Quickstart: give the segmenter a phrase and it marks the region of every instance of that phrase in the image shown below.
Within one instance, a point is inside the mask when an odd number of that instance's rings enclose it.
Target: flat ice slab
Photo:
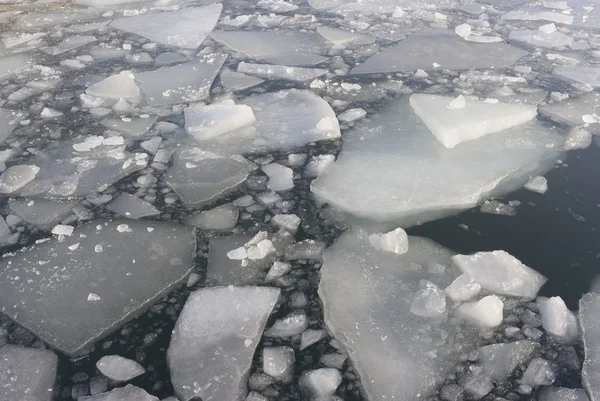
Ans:
[[[179,47],[187,49],[197,49],[214,28],[220,16],[222,8],[222,4],[218,3],[200,7],[187,8],[182,10],[140,15],[129,17],[120,18],[113,21],[111,26],[120,30],[143,36],[151,40],[164,45]]]
[[[582,84],[586,84],[591,86],[595,88],[600,87],[600,67],[558,67],[553,70],[553,74],[561,79],[571,82],[573,81]]]
[[[35,348],[27,348],[9,344],[0,347],[0,399],[4,401],[51,401],[53,388],[56,375],[58,358],[52,351]]]
[[[421,94],[415,94],[410,97],[410,103],[413,109],[440,142],[447,148],[453,148],[462,142],[479,138],[485,135],[501,131],[527,122],[535,118],[537,114],[536,106],[520,104],[497,103],[493,104],[482,101],[465,98],[464,106],[460,108],[453,108],[452,104],[456,99],[444,96]]]
[[[124,323],[140,313],[183,280],[192,268],[192,260],[196,245],[194,228],[157,222],[148,222],[132,220],[97,220],[76,229],[72,235],[62,242],[53,239],[17,253],[0,261],[0,304],[4,313],[54,347],[71,356],[80,354],[100,338],[119,328]]]
[[[199,289],[190,295],[179,317],[173,332],[167,355],[173,386],[177,395],[181,401],[189,401],[196,398],[206,401],[243,401],[247,393],[248,377],[255,351],[261,337],[268,318],[279,296],[280,289],[265,287],[236,287],[230,286]]]

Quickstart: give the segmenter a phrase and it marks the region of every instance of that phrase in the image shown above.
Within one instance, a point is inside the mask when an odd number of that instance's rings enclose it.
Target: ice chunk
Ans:
[[[310,177],[317,177],[325,172],[335,161],[335,156],[329,154],[327,155],[321,155],[313,156],[306,166],[305,171],[305,176]]]
[[[341,373],[337,369],[329,368],[321,368],[304,372],[299,379],[299,385],[300,389],[306,398],[311,401],[332,401],[335,392],[341,383],[342,379]]]
[[[456,310],[456,315],[461,318],[480,327],[492,328],[498,326],[502,322],[503,316],[503,303],[495,294],[490,296],[487,296],[476,302],[471,302],[463,304]]]
[[[533,299],[541,287],[548,279],[534,270],[526,266],[513,256],[504,251],[493,251],[491,252],[480,252],[473,255],[457,255],[452,258],[454,264],[463,272],[470,276],[485,289],[498,294]]]
[[[192,261],[196,246],[196,238],[193,228],[157,222],[147,222],[131,220],[100,220],[78,227],[70,238],[61,242],[55,239],[39,244],[0,261],[0,304],[6,314],[54,347],[70,355],[78,355],[94,342],[118,328],[125,322],[133,318],[183,280],[192,268]],[[116,227],[126,222],[132,232],[119,232]],[[97,294],[102,300],[95,302],[86,301],[90,293]],[[36,269],[31,269],[32,260],[36,264]],[[106,277],[113,278],[107,282]]]
[[[0,82],[12,76],[16,73],[22,70],[30,65],[31,61],[31,55],[20,53],[0,57]]]
[[[334,44],[338,46],[344,46],[350,44],[354,42],[360,41],[366,37],[362,34],[344,29],[325,26],[317,27],[317,32],[323,37]]]
[[[600,295],[592,292],[586,294],[580,299],[579,306],[579,321],[583,334],[583,339],[585,354],[585,358],[582,370],[582,383],[591,401],[600,400],[600,327],[598,323],[600,319]]]
[[[262,79],[246,75],[241,73],[228,70],[224,70],[220,75],[221,82],[224,87],[229,90],[234,91],[239,91],[243,90],[259,85],[265,81]]]
[[[447,148],[453,148],[462,142],[476,139],[485,135],[498,132],[527,122],[535,118],[537,114],[536,106],[519,104],[497,103],[493,104],[482,101],[467,99],[463,108],[450,107],[456,99],[435,95],[417,94],[411,96],[410,103],[416,113],[439,141]]]
[[[153,41],[164,45],[173,46],[189,49],[197,49],[214,28],[220,16],[222,8],[222,4],[218,3],[205,6],[188,8],[181,10],[139,15],[131,17],[120,18],[113,21],[111,26],[120,30],[143,36]]]
[[[266,347],[263,351],[263,372],[283,382],[287,382],[291,381],[294,371],[295,354],[293,348],[286,346],[281,346],[277,347]]]
[[[537,193],[544,194],[548,189],[547,179],[545,177],[541,176],[533,176],[535,177],[531,177],[529,181],[525,184],[524,188]]]
[[[285,257],[289,260],[299,260],[303,259],[312,260],[321,260],[322,253],[326,245],[322,242],[309,239],[295,243],[291,244],[285,248]]]
[[[211,202],[229,193],[245,181],[249,172],[249,167],[247,163],[243,163],[230,157],[222,156],[196,148],[187,148],[175,153],[173,165],[166,173],[167,184],[178,194],[184,204],[189,207],[198,207]]]
[[[42,49],[45,53],[55,56],[63,54],[64,53],[84,46],[97,40],[96,37],[89,35],[74,35],[64,39],[55,46]]]
[[[556,377],[551,365],[549,362],[541,358],[534,358],[529,364],[523,375],[523,376],[520,380],[520,384],[528,385],[532,387],[542,386],[546,386],[552,384]]]
[[[231,231],[235,226],[237,222],[239,213],[238,209],[235,205],[228,203],[189,217],[185,220],[186,224],[192,225],[198,228],[205,230],[223,231],[224,232]]]
[[[236,105],[231,101],[208,105],[193,105],[184,109],[185,119],[185,127],[188,134],[192,136],[199,142],[217,137],[217,136],[252,125],[256,120],[252,109],[246,105]]]
[[[272,266],[269,270],[264,281],[271,282],[288,273],[292,270],[292,266],[288,263],[281,262],[275,261]]]
[[[474,399],[477,400],[482,398],[486,395],[491,392],[494,387],[493,383],[490,377],[485,375],[476,375],[467,379],[464,385],[464,391]]]
[[[302,334],[308,328],[308,319],[306,314],[293,312],[283,318],[276,320],[272,326],[263,334],[267,337],[275,337],[282,338],[291,337]]]
[[[87,88],[86,94],[104,99],[117,100],[123,99],[135,103],[139,103],[141,94],[140,89],[136,84],[134,80],[134,75],[129,71],[123,71],[120,73],[109,77]]]
[[[414,297],[410,308],[410,312],[418,316],[432,318],[442,316],[446,309],[446,295],[438,286],[426,280],[420,280],[419,288]]]
[[[52,351],[48,350],[33,348],[27,348],[9,344],[0,347],[0,399],[7,401],[51,401],[57,367],[58,358]]]
[[[52,234],[60,236],[72,236],[73,230],[74,232],[74,227],[72,226],[59,224],[54,227],[51,232]]]
[[[587,115],[600,114],[600,93],[593,91],[577,97],[570,97],[565,100],[545,105],[539,107],[539,112],[557,122],[574,126],[579,126],[584,124],[583,116]]]
[[[269,178],[267,185],[268,188],[274,191],[286,191],[292,189],[294,186],[293,175],[293,170],[288,167],[276,163],[272,163],[262,167],[262,169]]]
[[[565,141],[564,149],[567,150],[585,149],[591,145],[592,141],[592,134],[588,130],[578,127],[574,127],[571,131],[567,137]]]
[[[226,59],[228,55],[215,55],[208,59],[194,61],[170,67],[165,67],[150,71],[135,74],[135,79],[141,89],[144,93],[147,103],[151,106],[159,106],[183,103],[188,103],[195,102],[207,99],[210,94],[210,89],[214,80]]]
[[[0,109],[0,144],[3,143],[17,126],[18,119],[15,114],[12,110]]]
[[[143,135],[148,132],[159,116],[151,115],[144,118],[140,117],[128,118],[111,118],[105,119],[100,122],[106,128],[120,132],[130,137],[138,137]]]
[[[111,202],[111,203],[107,205],[107,209],[122,216],[133,219],[137,219],[145,217],[157,216],[161,213],[156,207],[134,195],[126,193],[123,193]]]
[[[209,242],[209,252],[207,272],[207,281],[220,285],[250,285],[259,283],[264,276],[264,272],[273,260],[269,258],[254,260],[247,259],[247,251],[244,246],[251,238],[245,235],[233,235],[227,237],[211,238]]]
[[[293,214],[279,214],[272,217],[271,221],[274,225],[287,231],[293,234],[295,234],[301,222],[301,220],[297,215]]]
[[[600,87],[600,67],[558,67],[553,70],[553,74],[562,79],[569,81],[574,81],[582,84],[586,84],[591,86],[595,88]]]
[[[465,38],[471,35],[471,31],[472,29],[470,25],[466,23],[464,23],[455,27],[455,33],[461,37]]]
[[[15,165],[8,168],[0,177],[0,194],[11,194],[21,189],[33,180],[40,170],[40,168],[34,165]]]
[[[108,355],[101,358],[96,364],[96,366],[101,373],[108,378],[117,382],[123,382],[128,381],[145,373],[145,369],[137,362],[117,355]]]
[[[142,389],[138,387],[131,385],[127,385],[126,387],[120,388],[116,388],[109,392],[103,393],[88,397],[79,397],[78,401],[159,401],[157,397],[152,396]]]
[[[345,111],[342,113],[338,115],[338,120],[347,123],[362,119],[363,118],[367,115],[367,113],[364,109],[360,108],[354,108]]]
[[[239,62],[237,69],[237,72],[272,80],[275,79],[287,80],[300,83],[320,77],[328,73],[328,70],[324,69],[287,66],[283,65],[261,64],[255,64],[243,62]]]
[[[583,389],[573,389],[561,387],[544,387],[540,392],[539,401],[590,401],[587,395]]]
[[[574,313],[570,311],[560,297],[553,297],[548,299],[542,299],[537,301],[542,321],[542,325],[545,331],[559,341],[567,343],[572,343],[578,340],[579,332],[577,318]]]
[[[350,73],[355,74],[364,74],[412,71],[421,69],[426,71],[435,70],[434,63],[439,63],[443,69],[458,70],[464,69],[504,68],[513,64],[521,57],[525,55],[525,51],[504,43],[493,43],[482,45],[465,41],[450,30],[440,29],[431,29],[415,33],[394,46],[383,50],[356,67]]]
[[[479,351],[483,365],[483,369],[485,373],[495,380],[503,380],[509,377],[517,366],[529,362],[533,356],[538,347],[537,343],[527,340],[523,340],[510,343],[494,344],[482,347]]]
[[[10,199],[9,206],[12,211],[29,223],[43,230],[49,230],[69,215],[78,201],[56,201],[41,199]]]
[[[311,184],[311,190],[319,199],[355,216],[385,222],[389,225],[408,227],[417,223],[440,218],[477,205],[488,197],[499,196],[521,187],[530,177],[544,172],[553,166],[556,158],[561,156],[564,138],[535,121],[491,135],[465,142],[450,150],[443,147],[414,113],[405,99],[392,103],[380,110],[378,115],[358,123],[344,135],[344,147],[336,162]]]
[[[174,329],[167,355],[173,386],[177,395],[181,401],[189,401],[197,397],[205,401],[229,400],[234,401],[242,401],[246,395],[249,372],[253,357],[268,318],[278,298],[280,290],[274,288],[260,287],[229,287],[204,288],[192,293],[188,299]]]
[[[82,5],[92,7],[106,8],[107,7],[136,2],[136,0],[76,0],[75,4]]]
[[[574,16],[570,15],[537,7],[529,7],[527,6],[507,13],[502,16],[502,20],[514,20],[537,21],[547,21],[565,24],[573,24]]]
[[[301,351],[310,346],[327,337],[326,331],[322,330],[314,330],[308,329],[302,333],[300,347],[300,351]]]
[[[373,234],[369,236],[369,241],[375,249],[394,253],[398,255],[404,255],[408,250],[408,237],[405,231],[401,227],[384,234]]]
[[[480,293],[481,287],[472,277],[465,273],[463,273],[458,277],[444,290],[450,299],[451,299],[455,302],[467,301]]]
[[[571,45],[573,42],[573,38],[561,32],[555,30],[550,32],[544,32],[540,26],[540,30],[527,30],[511,31],[508,38],[509,40],[527,44],[535,47],[552,48]]]

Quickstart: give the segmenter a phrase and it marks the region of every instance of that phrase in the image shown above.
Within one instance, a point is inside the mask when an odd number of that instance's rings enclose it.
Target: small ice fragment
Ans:
[[[87,299],[87,301],[95,302],[101,300],[101,297],[94,293],[89,293]]]
[[[130,232],[132,231],[127,224],[121,224],[117,226],[117,231],[122,233],[123,232]]]
[[[539,27],[539,30],[547,34],[549,34],[556,31],[557,29],[554,23],[550,23],[550,24],[543,25]]]
[[[531,177],[529,181],[524,185],[525,189],[542,194],[544,194],[548,189],[547,179],[545,177],[541,176],[533,176],[535,177]]]
[[[103,246],[101,244],[97,244],[94,249],[96,253],[97,251],[98,253],[103,251]]]
[[[237,248],[228,252],[227,255],[228,258],[234,260],[242,260],[247,258],[248,256],[245,248],[243,246],[238,248]]]
[[[262,167],[262,169],[269,178],[267,186],[270,189],[274,191],[286,191],[294,188],[293,175],[293,170],[289,168],[276,163],[272,163]]]
[[[60,224],[55,226],[52,230],[52,234],[57,235],[71,236],[74,230],[74,226],[64,225],[60,225]]]
[[[373,234],[369,236],[369,241],[374,248],[376,249],[394,253],[398,255],[402,255],[408,252],[409,243],[408,242],[408,237],[405,231],[401,228],[398,228],[390,232],[383,234],[379,233]]]
[[[452,100],[447,106],[448,109],[453,110],[461,109],[465,107],[466,105],[466,100],[463,95],[459,95],[459,96]]]
[[[73,251],[77,249],[79,247],[80,243],[76,243],[68,247],[68,249]]]
[[[503,316],[503,302],[496,295],[492,295],[483,298],[476,302],[465,303],[456,310],[456,315],[480,327],[489,328],[496,327],[502,322]]]
[[[464,38],[470,36],[471,32],[471,27],[469,24],[465,23],[464,24],[458,25],[455,29],[455,33],[460,36]]]

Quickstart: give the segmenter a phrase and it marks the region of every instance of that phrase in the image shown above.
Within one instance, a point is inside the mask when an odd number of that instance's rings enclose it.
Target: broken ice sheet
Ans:
[[[539,107],[540,114],[544,115],[559,123],[577,126],[585,125],[584,116],[600,115],[600,93],[593,91],[574,97],[570,97],[564,100],[544,105]],[[599,123],[597,122],[592,123],[593,126]]]
[[[183,103],[188,103],[195,102],[207,99],[210,94],[210,89],[215,78],[228,56],[223,54],[170,67],[165,67],[150,71],[135,74],[135,80],[144,93],[148,105],[153,106],[159,106]]]
[[[166,45],[179,47],[187,49],[197,49],[208,35],[212,31],[220,16],[222,8],[222,4],[218,3],[200,7],[189,8],[175,11],[171,11],[120,18],[113,21],[110,25],[117,29],[143,36],[155,42]]]
[[[328,73],[327,69],[313,68],[297,67],[281,65],[263,64],[255,64],[243,62],[238,63],[237,72],[272,80],[276,79],[287,80],[300,83],[320,77]]]
[[[11,110],[4,109],[0,109],[0,144],[3,143],[17,126],[18,118],[15,112]]]
[[[207,280],[213,284],[220,285],[251,285],[258,284],[265,276],[265,272],[272,261],[272,258],[266,258],[253,260],[245,259],[241,260],[233,259],[227,256],[230,251],[238,249],[248,242],[252,237],[244,235],[231,235],[233,236],[211,238],[209,242],[209,257],[207,271]]]
[[[150,217],[160,215],[160,211],[150,203],[134,195],[126,193],[122,193],[106,206],[107,209],[122,216],[133,219],[139,219],[145,217]]]
[[[480,69],[487,68],[503,68],[512,65],[521,57],[527,54],[525,50],[503,43],[489,43],[483,44],[464,41],[451,30],[439,29],[431,29],[415,33],[392,47],[387,48],[372,56],[352,70],[351,74],[364,74],[412,71],[421,69],[427,71],[435,69],[434,63],[440,64],[442,69],[458,70],[476,68]]]
[[[259,85],[265,81],[262,79],[250,76],[237,72],[225,69],[220,75],[221,84],[222,84],[224,88],[233,91],[239,91],[243,90]]]
[[[12,75],[29,66],[31,62],[31,55],[19,53],[11,55],[0,57],[0,82],[12,76]]]
[[[137,104],[140,100],[141,94],[140,89],[136,84],[134,80],[134,74],[130,71],[123,71],[118,74],[110,76],[92,85],[86,89],[86,94],[92,96],[104,99],[115,100],[117,101],[123,99]]]
[[[125,118],[127,117],[117,118],[109,118],[105,119],[100,122],[106,128],[118,131],[130,137],[137,137],[147,133],[159,116],[151,115],[145,118],[141,117]]]
[[[521,187],[530,177],[549,169],[560,155],[564,139],[556,132],[535,121],[528,122],[517,127],[462,143],[453,149],[443,147],[413,112],[405,98],[391,103],[367,121],[362,121],[344,135],[344,147],[336,162],[312,183],[311,190],[319,199],[355,216],[385,222],[389,225],[405,227],[449,215],[474,206],[489,197],[498,196]]]
[[[57,369],[58,358],[52,351],[43,349],[33,348],[28,348],[8,344],[0,347],[0,399],[4,401],[51,401]]]
[[[255,350],[259,342],[268,318],[279,296],[280,289],[264,287],[228,287],[204,288],[192,293],[188,299],[177,321],[168,350],[167,356],[173,387],[180,400],[185,401],[200,399],[207,401],[227,400],[232,401],[243,401],[247,393],[248,377]]]
[[[0,304],[4,313],[54,347],[71,356],[79,355],[100,338],[119,328],[123,324],[142,312],[183,280],[191,270],[196,246],[196,236],[193,228],[164,223],[129,220],[97,220],[77,228],[69,239],[62,242],[54,239],[21,251],[0,261]],[[116,229],[122,224],[127,224],[130,230],[125,231]],[[99,299],[90,302],[89,293],[96,294]]]
[[[78,201],[55,201],[43,199],[28,199],[11,199],[8,204],[11,210],[27,222],[43,230],[49,230],[69,215]]]
[[[570,82],[573,81],[583,84],[589,85],[595,88],[600,87],[600,67],[558,67],[553,70],[553,74],[559,78]]]
[[[75,35],[66,38],[59,43],[55,46],[42,49],[45,53],[55,56],[63,54],[64,53],[84,46],[97,40],[96,37],[89,35]]]
[[[245,181],[250,171],[248,163],[242,162],[230,157],[218,155],[201,149],[192,147],[175,152],[173,165],[166,173],[166,182],[179,196],[184,204],[189,207],[198,207],[211,202],[228,193],[236,188]]]
[[[252,110],[248,105],[237,105],[231,100],[227,100],[222,102],[208,105],[199,104],[187,106],[184,110],[186,131],[199,142],[205,141],[224,134],[252,125],[256,120]]]
[[[325,322],[332,335],[346,347],[354,366],[359,374],[368,399],[375,400],[389,399],[408,400],[426,399],[456,363],[459,354],[468,352],[476,346],[478,335],[468,325],[452,332],[445,338],[444,319],[436,320],[413,315],[410,311],[412,301],[422,279],[433,280],[440,287],[446,287],[459,273],[453,268],[446,269],[444,273],[430,276],[425,266],[433,262],[450,267],[451,252],[430,240],[416,237],[409,237],[408,253],[400,256],[386,251],[375,251],[369,242],[368,233],[358,230],[344,233],[323,255],[322,277],[319,287],[319,294],[324,306]]]

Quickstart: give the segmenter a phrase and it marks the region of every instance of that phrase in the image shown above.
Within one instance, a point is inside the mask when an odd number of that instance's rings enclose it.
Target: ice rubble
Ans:
[[[63,241],[52,239],[2,260],[0,302],[3,312],[53,346],[69,355],[78,355],[98,339],[117,329],[120,325],[134,317],[183,280],[192,268],[192,258],[197,244],[193,228],[157,222],[149,222],[130,220],[97,220],[76,229],[71,237]],[[127,224],[130,230],[122,231],[117,230],[120,224]]]
[[[249,164],[244,161],[239,161],[233,158],[205,151],[199,148],[190,147],[175,152],[173,164],[166,173],[166,182],[179,196],[185,205],[192,208],[201,206],[229,193],[245,181],[250,171]]]
[[[263,64],[256,64],[243,62],[239,62],[237,69],[237,72],[255,76],[271,80],[281,79],[300,83],[320,77],[328,73],[327,69],[313,68],[297,67],[281,65]]]
[[[48,350],[33,348],[27,348],[9,344],[3,345],[0,349],[0,399],[4,401],[51,401],[57,367],[58,358],[52,351]]]
[[[204,401],[213,401],[222,400],[241,401],[246,397],[248,376],[255,350],[261,337],[268,318],[278,298],[280,290],[275,288],[261,287],[230,287],[202,288],[190,295],[176,324],[168,350],[167,357],[174,389],[180,400],[189,401],[198,397]]]
[[[378,115],[359,123],[344,135],[344,147],[336,162],[311,184],[311,190],[319,199],[355,216],[383,221],[403,227],[449,215],[476,205],[488,197],[496,196],[521,187],[531,176],[546,171],[561,154],[564,138],[534,120],[517,127],[462,143],[453,149],[445,149],[412,111],[407,100],[403,99],[390,104]]]
[[[394,253],[398,255],[404,255],[408,250],[408,237],[405,231],[401,227],[387,233],[377,233],[369,235],[369,241],[375,249]]]
[[[96,362],[96,366],[103,375],[116,382],[124,382],[132,379],[145,373],[145,369],[137,362],[117,355],[106,355]]]
[[[467,301],[478,295],[481,290],[481,287],[472,277],[465,273],[464,273],[459,276],[444,290],[450,299],[456,302]]]
[[[438,29],[432,29],[416,32],[393,47],[384,49],[353,69],[351,74],[364,74],[412,71],[421,69],[427,71],[435,69],[434,64],[439,64],[441,69],[458,70],[476,68],[504,68],[513,64],[528,52],[504,43],[497,43],[479,44],[465,41],[450,30]]]
[[[513,256],[504,251],[494,251],[492,252],[479,252],[473,255],[457,255],[453,256],[452,261],[462,272],[467,274],[473,278],[482,288],[498,294],[533,299],[541,287],[547,280],[544,276],[532,269],[526,266]]]
[[[582,370],[582,383],[591,401],[596,401],[600,399],[600,324],[600,295],[591,292],[586,294],[580,299],[579,306],[579,321],[583,334],[583,340],[585,352],[585,358]]]
[[[155,42],[165,45],[179,47],[187,49],[197,49],[214,28],[221,14],[222,4],[218,3],[200,7],[189,8],[181,10],[139,15],[131,17],[126,17],[117,19],[112,22],[111,26],[120,30],[143,36]]]
[[[482,101],[463,98],[463,107],[451,107],[456,100],[445,96],[420,94],[410,96],[410,103],[415,112],[423,121],[437,139],[447,148],[453,148],[462,142],[476,139],[485,135],[502,131],[530,121],[537,116],[536,106],[502,103],[493,104]]]
[[[92,396],[79,397],[78,401],[159,401],[158,398],[151,395],[141,388],[132,385],[128,385],[125,387],[116,388],[110,391]]]

